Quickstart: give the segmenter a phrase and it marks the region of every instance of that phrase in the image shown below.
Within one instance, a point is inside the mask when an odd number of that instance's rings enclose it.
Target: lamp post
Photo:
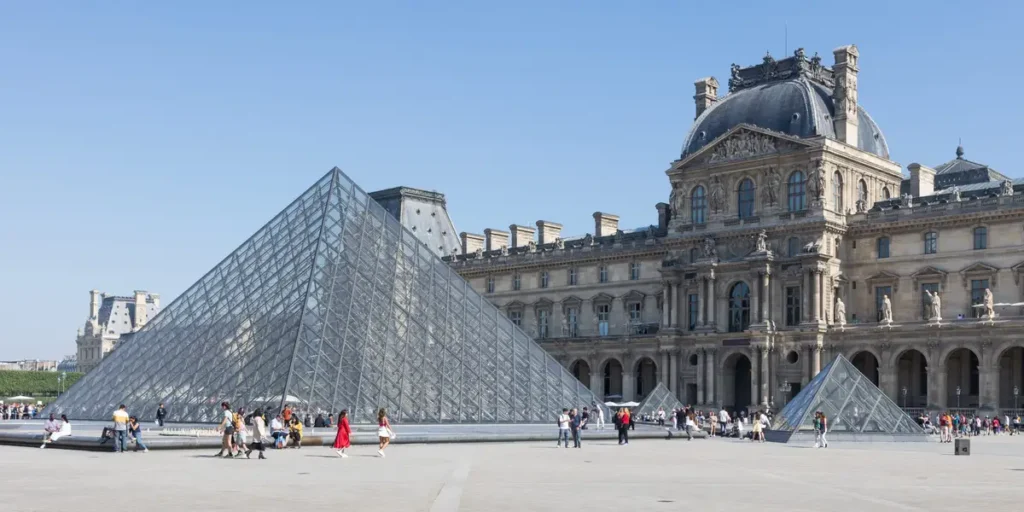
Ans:
[[[957,386],[955,392],[956,392],[957,400],[957,407],[959,413],[960,405],[960,398],[962,390],[960,386]]]
[[[908,390],[906,386],[903,386],[901,392],[902,390],[903,404],[903,408],[906,409],[907,405],[907,398]]]

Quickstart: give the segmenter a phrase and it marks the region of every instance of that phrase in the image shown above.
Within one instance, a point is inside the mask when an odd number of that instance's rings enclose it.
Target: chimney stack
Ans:
[[[618,230],[619,216],[601,212],[596,212],[592,215],[595,221],[595,236],[597,237],[614,235]]]
[[[460,235],[462,254],[465,255],[474,253],[479,249],[484,249],[484,238],[482,235],[464,232],[463,231]]]
[[[694,97],[696,104],[696,112],[695,119],[701,115],[706,110],[712,106],[717,100],[717,92],[719,84],[713,76],[700,79],[694,83],[696,92]]]
[[[556,238],[560,237],[561,232],[563,225],[549,221],[539,220],[536,222],[538,237],[538,243],[542,245],[554,242]]]
[[[137,331],[138,330],[145,326],[148,321],[147,298],[147,291],[136,290],[134,291],[135,313],[133,330]]]
[[[92,320],[98,319],[98,315],[100,304],[100,292],[94,289],[90,291],[90,314],[89,319]]]
[[[835,61],[833,68],[835,85],[833,90],[834,108],[834,125],[836,138],[840,141],[856,147],[858,139],[858,104],[857,83],[859,52],[856,46],[848,45],[833,50]]]
[[[535,229],[531,227],[514,224],[509,227],[511,234],[511,241],[512,247],[520,247],[527,246],[529,242],[534,240]]]
[[[489,228],[484,230],[486,242],[485,243],[485,251],[494,251],[499,250],[503,247],[509,247],[509,233],[505,231]]]
[[[928,196],[934,194],[934,183],[936,171],[930,168],[917,163],[913,163],[908,166],[910,174],[910,192],[913,197],[919,197]]]

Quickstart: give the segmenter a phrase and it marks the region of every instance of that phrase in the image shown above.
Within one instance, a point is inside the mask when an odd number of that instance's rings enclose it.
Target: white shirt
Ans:
[[[61,427],[60,425],[59,433],[63,436],[67,436],[71,435],[71,424],[68,422],[62,422]]]
[[[275,417],[271,422],[271,430],[273,431],[277,431],[284,430],[284,426],[281,420],[280,420]]]
[[[768,419],[766,414],[762,413],[761,412],[759,419],[760,423],[764,426],[768,426]]]
[[[560,414],[558,418],[559,429],[569,429],[569,422],[570,420],[568,414]]]
[[[657,413],[658,419],[665,419],[666,415],[665,411],[663,410],[659,410]]]
[[[719,421],[723,423],[727,422],[731,419],[728,413],[725,409],[723,409],[719,411]]]

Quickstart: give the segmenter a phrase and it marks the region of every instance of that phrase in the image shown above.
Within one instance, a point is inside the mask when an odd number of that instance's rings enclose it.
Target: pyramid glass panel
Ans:
[[[659,382],[658,384],[639,405],[635,408],[634,414],[641,416],[647,415],[654,416],[661,407],[668,415],[672,410],[683,408],[683,404],[681,404],[675,396],[663,383]]]
[[[840,355],[810,381],[807,387],[791,400],[776,417],[771,429],[775,433],[784,432],[790,435],[799,432],[813,432],[814,413],[820,410],[827,418],[829,432],[836,433],[904,435],[911,436],[924,436],[924,430],[850,362]]]
[[[125,403],[131,412],[147,413],[164,402],[172,422],[214,422],[222,400],[251,411],[258,407],[278,410],[288,403],[302,412],[334,412],[347,407],[354,422],[372,422],[382,406],[396,423],[439,423],[548,422],[560,408],[595,404],[593,394],[513,323],[474,290],[336,167],[297,199],[106,358],[49,408],[79,419],[107,419],[118,404]]]

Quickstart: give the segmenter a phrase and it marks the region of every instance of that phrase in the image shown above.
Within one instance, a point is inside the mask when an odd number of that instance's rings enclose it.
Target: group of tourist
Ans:
[[[0,419],[5,420],[21,420],[36,419],[38,412],[43,408],[31,403],[19,403],[18,402],[8,404],[0,403]]]
[[[922,427],[931,432],[937,423],[940,442],[951,443],[954,437],[963,437],[985,435],[997,435],[1004,434],[1012,435],[1020,433],[1022,422],[1020,415],[1012,417],[1007,414],[1002,417],[996,416],[992,417],[977,415],[968,416],[963,414],[952,414],[948,411],[938,414],[933,423],[931,416],[924,414],[918,420]]]

